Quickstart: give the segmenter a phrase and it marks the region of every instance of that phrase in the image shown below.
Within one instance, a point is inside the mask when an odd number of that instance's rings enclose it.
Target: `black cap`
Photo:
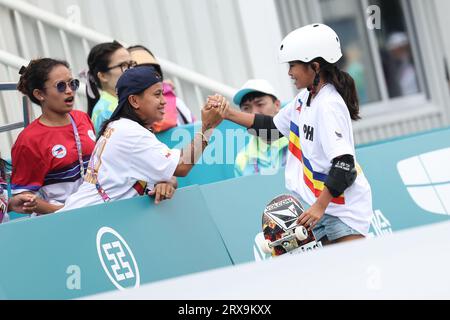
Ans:
[[[157,83],[162,82],[161,76],[154,67],[150,66],[137,66],[137,67],[126,70],[118,80],[116,88],[119,100],[119,103],[112,115],[111,118],[115,117],[121,110],[127,102],[130,95],[135,95],[141,93],[150,87]]]

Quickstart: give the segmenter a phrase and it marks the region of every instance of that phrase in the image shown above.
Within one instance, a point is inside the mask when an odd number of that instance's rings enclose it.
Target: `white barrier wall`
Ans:
[[[269,261],[238,266],[170,280],[142,287],[136,291],[117,292],[91,297],[91,299],[146,299],[203,300],[268,300],[337,299],[450,299],[450,293],[450,228],[450,223],[444,223],[399,233],[381,238],[353,242],[348,244],[336,245],[312,252],[293,256],[285,256]]]

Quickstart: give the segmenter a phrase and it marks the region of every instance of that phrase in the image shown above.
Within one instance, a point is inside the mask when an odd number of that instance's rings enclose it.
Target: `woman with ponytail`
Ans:
[[[325,245],[364,238],[368,233],[373,212],[371,190],[370,186],[356,160],[352,125],[351,121],[360,119],[359,112],[359,103],[355,83],[349,74],[339,69],[336,64],[342,57],[340,41],[334,30],[324,24],[314,24],[295,30],[286,37],[281,44],[279,51],[280,62],[289,64],[289,75],[300,92],[294,100],[274,117],[242,113],[235,109],[222,109],[224,118],[251,129],[254,133],[273,141],[283,135],[289,139],[289,152],[286,167],[286,187],[310,206],[299,218],[298,222],[314,232],[315,237]],[[217,100],[218,96],[209,99]]]
[[[102,43],[95,46],[91,51],[88,57],[88,67],[86,92],[88,99],[88,114],[91,118],[96,132],[99,132],[104,121],[108,120],[118,105],[118,100],[115,88],[118,80],[124,71],[136,65],[131,59],[129,52],[119,43],[115,41],[114,42]]]

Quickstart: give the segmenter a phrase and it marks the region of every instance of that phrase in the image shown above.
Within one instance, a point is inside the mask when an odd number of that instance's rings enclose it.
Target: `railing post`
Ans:
[[[30,52],[29,47],[27,43],[27,41],[25,37],[25,31],[22,18],[20,13],[18,11],[14,10],[14,17],[16,21],[19,40],[20,45],[22,50],[22,53],[25,59],[30,59]]]
[[[43,21],[38,20],[37,23],[38,31],[41,42],[42,49],[44,54],[46,57],[50,56],[50,52],[44,26],[42,22]]]
[[[29,100],[25,95],[22,99],[23,107],[23,121],[21,122],[4,125],[5,126],[0,126],[0,133],[2,132],[6,132],[11,131],[17,129],[23,128],[29,125],[30,121],[29,114]],[[15,83],[0,83],[0,91],[15,91],[17,90],[16,86],[18,85]]]
[[[24,128],[26,128],[30,123],[30,112],[29,108],[31,107],[29,99],[25,96],[24,95],[22,99],[23,109],[23,120]]]

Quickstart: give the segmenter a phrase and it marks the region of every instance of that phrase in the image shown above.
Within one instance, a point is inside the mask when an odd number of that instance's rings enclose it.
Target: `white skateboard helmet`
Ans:
[[[328,26],[323,24],[311,24],[293,31],[285,37],[281,44],[279,51],[279,57],[280,63],[286,63],[296,61],[301,61],[307,63],[312,61],[317,58],[322,58],[331,64],[338,62],[342,56],[340,40],[335,31]]]

